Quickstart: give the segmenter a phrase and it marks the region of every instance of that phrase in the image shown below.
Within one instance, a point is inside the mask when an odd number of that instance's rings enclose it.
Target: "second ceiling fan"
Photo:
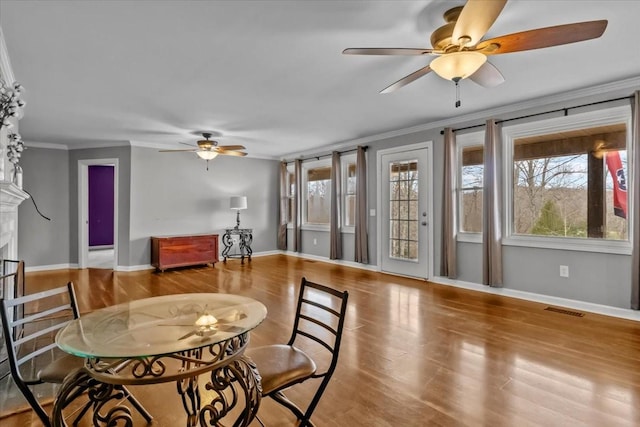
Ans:
[[[504,78],[498,69],[486,60],[488,56],[543,48],[583,41],[600,37],[606,29],[607,20],[588,21],[536,29],[501,36],[486,40],[482,40],[505,6],[507,0],[468,0],[465,5],[453,8],[444,13],[444,18],[447,23],[433,32],[431,36],[432,48],[349,48],[344,50],[342,54],[361,55],[432,55],[437,56],[431,63],[406,76],[385,88],[379,93],[390,93],[433,71],[441,77],[458,83],[461,79],[469,78],[476,83],[485,87],[493,87],[503,82]],[[457,100],[456,107],[460,106],[461,101]]]
[[[246,156],[247,152],[241,151],[247,149],[242,145],[218,145],[218,141],[209,139],[214,135],[210,132],[203,132],[202,135],[203,139],[197,141],[197,146],[181,142],[181,144],[187,145],[194,148],[185,149],[159,150],[161,152],[194,152],[201,158],[207,160],[207,171],[208,169],[208,161],[213,159],[219,155],[241,156]]]

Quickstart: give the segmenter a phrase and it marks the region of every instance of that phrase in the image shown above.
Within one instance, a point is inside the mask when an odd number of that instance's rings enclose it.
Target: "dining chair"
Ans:
[[[5,298],[0,305],[0,313],[9,362],[10,371],[14,382],[39,418],[45,427],[51,426],[50,418],[32,391],[32,387],[39,384],[50,383],[61,384],[67,376],[83,368],[85,359],[60,351],[55,342],[55,334],[70,322],[79,317],[79,313],[73,283],[69,282],[66,286],[15,298]],[[152,417],[127,389],[122,388],[127,399],[137,409],[147,422],[151,421]],[[77,418],[82,416],[90,407],[88,403]]]
[[[335,370],[337,364],[347,305],[348,291],[339,291],[326,286],[308,281],[303,276],[298,299],[292,334],[287,344],[275,344],[248,349],[246,355],[255,362],[261,377],[263,397],[269,397],[295,414],[302,427],[313,424],[310,419]],[[311,379],[322,379],[306,410],[302,410],[283,393],[285,389]],[[320,361],[324,362],[320,370],[317,365]],[[313,354],[315,359],[308,355]]]

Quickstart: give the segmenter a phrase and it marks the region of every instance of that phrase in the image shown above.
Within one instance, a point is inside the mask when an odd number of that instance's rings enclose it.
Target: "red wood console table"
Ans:
[[[151,237],[151,265],[155,267],[157,271],[163,271],[168,268],[207,264],[214,264],[219,261],[218,236],[217,234],[201,235],[165,236]]]

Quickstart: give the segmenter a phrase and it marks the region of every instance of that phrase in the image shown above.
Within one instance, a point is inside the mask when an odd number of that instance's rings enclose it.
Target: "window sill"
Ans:
[[[302,230],[311,231],[323,231],[328,232],[331,230],[330,229],[329,225],[317,224],[303,224],[301,227]]]
[[[502,239],[503,246],[531,247],[536,248],[572,251],[590,252],[625,255],[631,255],[632,249],[630,242],[626,241],[598,240],[594,239],[590,240],[571,238],[537,237],[527,236],[513,236]]]
[[[460,232],[459,232],[456,237],[457,242],[473,243],[482,243],[482,233]]]

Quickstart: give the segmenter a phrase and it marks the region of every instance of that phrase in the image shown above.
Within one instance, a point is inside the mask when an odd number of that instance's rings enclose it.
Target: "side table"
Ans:
[[[251,246],[252,240],[252,229],[248,228],[227,228],[222,238],[224,248],[222,252],[223,262],[226,262],[227,258],[240,258],[243,264],[246,256],[250,262],[251,258],[252,252]],[[235,244],[233,236],[238,236],[237,241],[237,245],[240,253],[229,253]]]

